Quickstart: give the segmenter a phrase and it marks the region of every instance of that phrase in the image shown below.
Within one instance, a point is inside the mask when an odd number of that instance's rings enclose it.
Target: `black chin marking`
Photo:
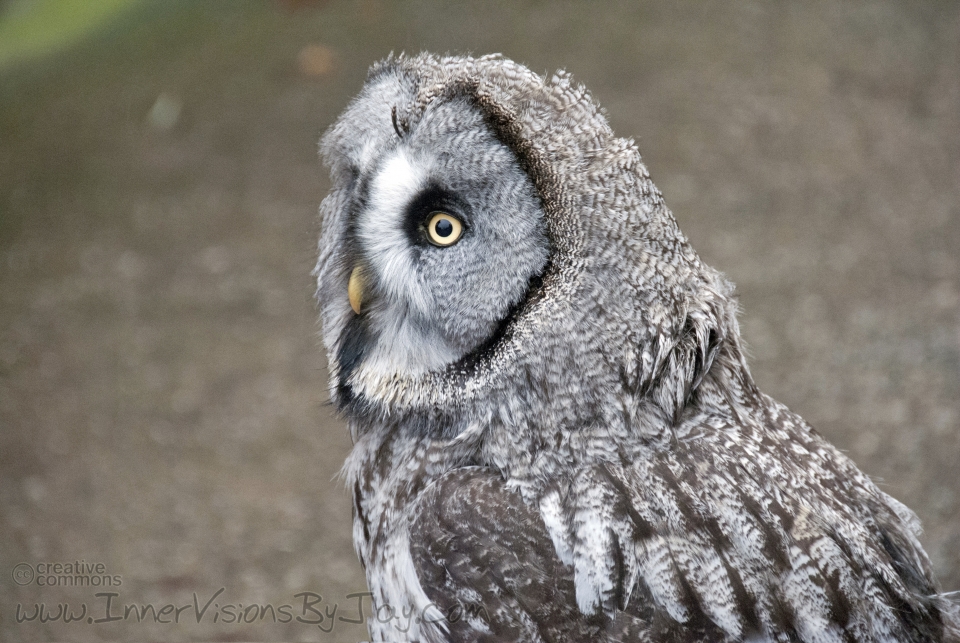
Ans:
[[[367,347],[371,345],[372,335],[367,326],[366,318],[361,316],[353,316],[347,323],[344,329],[340,346],[337,353],[338,372],[337,403],[341,409],[354,401],[355,394],[348,382],[350,378],[363,360]]]

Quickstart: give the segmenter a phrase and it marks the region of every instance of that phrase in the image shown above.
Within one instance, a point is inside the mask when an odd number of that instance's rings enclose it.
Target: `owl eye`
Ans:
[[[434,245],[443,247],[452,245],[458,241],[462,234],[463,230],[463,225],[458,219],[444,212],[435,212],[430,215],[426,226],[429,239]]]

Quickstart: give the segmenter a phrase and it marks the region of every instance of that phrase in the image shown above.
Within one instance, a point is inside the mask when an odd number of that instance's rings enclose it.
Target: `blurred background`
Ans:
[[[367,636],[352,594],[366,587],[352,548],[349,499],[335,476],[351,444],[328,401],[311,281],[319,204],[329,185],[316,153],[318,137],[360,88],[368,65],[393,51],[501,52],[543,74],[564,67],[598,96],[619,135],[634,137],[682,227],[703,257],[738,283],[754,374],[762,388],[800,413],[924,520],[926,546],[946,590],[960,589],[960,8],[957,2],[606,2],[274,1],[0,0],[0,640],[358,640]],[[212,604],[199,623],[191,606],[176,623],[159,623],[149,614],[104,623],[103,587],[41,587],[15,566],[83,560],[121,578],[112,607]],[[230,609],[289,605],[293,616],[321,620],[301,610],[306,597],[325,615],[319,623],[273,622],[268,611],[251,623],[228,622]],[[86,619],[16,622],[17,605],[33,616],[40,602],[52,617],[62,602]]]

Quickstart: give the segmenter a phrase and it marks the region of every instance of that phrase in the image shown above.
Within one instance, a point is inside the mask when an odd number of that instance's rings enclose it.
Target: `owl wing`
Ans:
[[[604,463],[582,468],[556,482],[536,507],[531,507],[492,469],[475,467],[449,472],[425,490],[418,503],[410,537],[413,558],[423,589],[446,617],[451,641],[771,641],[782,642],[941,641],[946,636],[926,562],[896,503],[885,496],[865,498],[846,470],[819,489],[783,456],[758,456],[735,466],[721,458],[684,459],[682,448],[667,456],[620,464]],[[752,467],[773,469],[763,474]]]
[[[574,568],[576,602],[583,614],[604,613],[611,619],[624,612],[646,623],[651,641],[766,641],[831,643],[879,641],[924,642],[945,640],[944,613],[950,609],[937,595],[929,565],[917,540],[916,518],[904,507],[878,490],[849,460],[781,406],[769,409],[771,425],[761,433],[713,422],[693,432],[688,440],[678,439],[668,449],[643,455],[621,454],[557,479],[540,501],[540,510],[561,560]]]
[[[410,533],[411,552],[420,583],[430,600],[438,606],[451,641],[558,642],[630,641],[640,643],[668,640],[678,643],[690,643],[723,638],[708,638],[718,630],[709,620],[678,622],[652,601],[633,600],[610,615],[602,612],[584,613],[578,605],[574,567],[561,560],[541,513],[525,504],[518,493],[510,489],[499,473],[484,467],[470,467],[449,472],[427,488],[418,501]],[[626,581],[621,556],[613,550],[615,582],[622,587]]]
[[[560,561],[540,514],[525,504],[519,494],[509,489],[500,474],[488,468],[470,467],[448,473],[428,487],[420,497],[410,532],[411,551],[421,584],[428,597],[439,607],[451,641],[558,642],[599,641],[612,624],[603,616],[587,617],[577,608],[573,569]],[[623,630],[629,619],[622,619],[617,628]],[[623,640],[648,640],[637,635]]]

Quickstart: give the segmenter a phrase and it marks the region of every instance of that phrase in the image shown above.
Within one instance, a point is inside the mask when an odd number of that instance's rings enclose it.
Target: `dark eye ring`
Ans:
[[[429,241],[436,246],[443,247],[451,246],[459,240],[463,232],[463,225],[460,220],[453,216],[444,212],[432,212],[426,224],[427,233]]]

